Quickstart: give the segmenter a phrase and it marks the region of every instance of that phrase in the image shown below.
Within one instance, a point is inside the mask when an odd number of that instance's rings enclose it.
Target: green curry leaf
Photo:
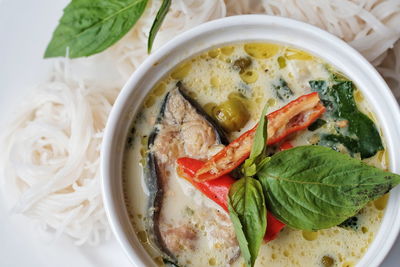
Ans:
[[[265,201],[262,188],[260,182],[253,178],[249,177],[243,177],[232,185],[229,191],[228,202],[229,213],[232,221],[242,254],[248,266],[253,266],[257,257],[262,240],[266,230],[267,223]]]
[[[102,51],[111,46],[125,35],[132,27],[142,15],[146,7],[148,0],[72,0],[68,6],[64,9],[64,13],[60,21],[45,52],[44,58],[66,56],[68,48],[68,57],[74,58],[93,55]]]
[[[171,4],[171,0],[163,0],[161,7],[159,9],[155,19],[150,30],[148,40],[148,53],[150,53],[156,35],[165,17],[169,10]]]
[[[258,171],[257,175],[263,187],[268,209],[281,221],[293,228],[307,230],[317,230],[336,226],[355,214],[369,202],[383,195],[400,183],[400,175],[390,173],[368,165],[360,161],[322,146],[302,146],[277,153]]]

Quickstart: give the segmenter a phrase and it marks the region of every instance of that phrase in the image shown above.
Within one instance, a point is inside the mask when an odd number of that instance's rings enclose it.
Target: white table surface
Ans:
[[[42,59],[42,55],[57,22],[62,13],[62,8],[70,1],[66,0],[0,0],[0,130],[20,100],[28,93],[30,89],[43,80],[51,65],[51,61]],[[3,199],[0,199],[0,266],[20,267],[24,266],[35,267],[51,267],[55,266],[62,267],[95,267],[110,266],[127,267],[131,265],[114,238],[97,247],[84,246],[76,247],[67,237],[51,242],[47,242],[38,237],[36,229],[29,220],[20,215],[10,215],[3,203]],[[381,266],[386,267],[400,266],[400,238],[397,238],[396,243]]]

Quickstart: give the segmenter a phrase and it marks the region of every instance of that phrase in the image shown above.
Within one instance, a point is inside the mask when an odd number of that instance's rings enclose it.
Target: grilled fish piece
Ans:
[[[223,257],[225,261],[232,261],[237,258],[239,251],[233,227],[227,214],[204,196],[188,183],[176,174],[176,159],[185,156],[205,160],[228,143],[223,131],[201,108],[194,100],[188,97],[181,83],[178,83],[176,88],[172,90],[165,96],[154,128],[149,137],[148,145],[149,151],[147,159],[147,183],[150,194],[149,201],[149,210],[146,223],[149,237],[151,241],[158,249],[166,261],[181,265],[186,265],[190,262],[202,251],[215,251],[210,245],[215,245],[220,248],[217,252],[217,257]]]

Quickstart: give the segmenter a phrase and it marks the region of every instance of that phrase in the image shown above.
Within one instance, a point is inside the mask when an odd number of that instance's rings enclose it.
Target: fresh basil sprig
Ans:
[[[400,175],[395,174],[367,165],[361,161],[322,146],[302,146],[277,153],[256,173],[263,187],[267,208],[281,221],[293,228],[304,230],[315,230],[329,228],[337,225],[354,215],[369,202],[389,192],[392,188],[400,183]]]
[[[171,0],[163,0],[162,4],[158,12],[150,30],[148,40],[148,53],[150,53],[156,35],[165,17],[169,10],[171,4]]]
[[[148,0],[72,0],[70,4],[64,9],[64,13],[59,23],[47,48],[44,56],[45,58],[61,56],[66,56],[67,49],[69,49],[68,57],[74,58],[93,55],[106,49],[124,36],[132,27],[137,21],[145,10]]]
[[[68,6],[66,7],[57,27],[54,32],[51,40],[47,47],[44,56],[46,58],[67,56],[71,58],[86,57],[103,51],[121,39],[136,23],[143,13],[149,0],[72,0]],[[149,33],[148,51],[150,52],[155,36],[159,29],[170,7],[171,0],[164,0],[159,10]]]
[[[265,201],[261,184],[256,179],[249,177],[244,177],[234,183],[230,189],[228,199],[228,205],[230,217],[234,227],[241,251],[247,265],[249,266],[253,266],[258,255],[259,249],[267,226]]]
[[[243,172],[245,176],[254,176],[257,171],[257,164],[264,158],[267,145],[267,133],[268,121],[266,115],[268,109],[268,105],[265,106],[260,117],[259,123],[256,129],[255,135],[254,137],[250,155],[248,159],[244,163],[242,168],[242,172]]]
[[[250,155],[243,165],[242,170],[244,177],[233,184],[229,191],[228,202],[229,213],[233,224],[239,245],[247,266],[253,266],[257,257],[262,240],[265,233],[267,224],[266,215],[267,212],[264,199],[263,190],[259,181],[251,177],[256,174],[258,163],[264,159],[266,147],[267,135],[267,120],[266,116],[267,110],[267,106],[265,106],[262,112],[259,123],[256,130]]]

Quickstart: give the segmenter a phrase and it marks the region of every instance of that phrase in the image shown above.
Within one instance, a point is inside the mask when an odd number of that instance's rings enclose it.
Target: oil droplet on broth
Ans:
[[[180,80],[186,77],[191,69],[191,65],[193,65],[189,62],[185,62],[176,68],[174,70],[171,74],[171,78],[178,80]]]
[[[283,254],[285,257],[289,257],[290,254],[289,251],[285,250],[284,249]]]
[[[215,266],[217,263],[215,258],[210,258],[208,262],[210,266]]]
[[[285,57],[286,59],[293,60],[312,60],[314,57],[308,53],[304,51],[298,50],[293,48],[289,48],[286,50]]]
[[[218,77],[213,76],[212,78],[211,76],[210,82],[211,86],[215,88],[218,88],[220,84],[220,81]]]
[[[286,67],[286,61],[284,57],[280,56],[277,60],[279,65],[279,68],[282,69]]]
[[[316,240],[318,236],[318,232],[308,231],[303,230],[302,233],[303,238],[309,241],[311,241]]]
[[[361,102],[365,99],[364,98],[360,90],[356,90],[354,93],[354,97],[356,101],[357,102]]]
[[[154,105],[155,101],[155,97],[150,94],[145,100],[144,103],[144,107],[147,108],[148,108]]]
[[[344,262],[342,266],[343,267],[354,267],[354,263],[352,262]]]
[[[220,49],[223,54],[226,55],[231,55],[233,52],[235,48],[234,46],[225,46],[227,47],[223,47]]]
[[[165,266],[162,256],[161,258],[160,256],[158,257],[153,258],[153,259],[157,266]]]
[[[148,241],[148,239],[146,231],[139,231],[137,234],[137,236],[140,242],[143,243],[147,243]]]
[[[245,83],[250,84],[256,82],[258,78],[258,73],[254,70],[248,70],[241,74],[240,75],[241,78]]]
[[[379,162],[385,162],[385,166],[387,166],[387,162],[389,161],[388,156],[388,154],[386,150],[381,150],[380,152],[379,150],[376,156]]]
[[[277,101],[277,100],[273,98],[269,98],[267,101],[268,106],[272,107],[276,105]]]
[[[388,199],[389,195],[390,194],[386,194],[374,201],[374,205],[376,209],[380,210],[384,210],[387,204]]]
[[[209,57],[214,58],[216,58],[220,53],[220,49],[213,49],[215,50],[210,50],[208,53]]]
[[[250,43],[244,45],[244,49],[248,55],[253,56],[251,57],[263,59],[269,58],[277,54],[280,50],[279,45],[274,44],[260,43]]]
[[[160,83],[154,87],[153,91],[152,89],[152,94],[156,96],[160,96],[165,93],[166,88],[166,84],[162,82]]]

